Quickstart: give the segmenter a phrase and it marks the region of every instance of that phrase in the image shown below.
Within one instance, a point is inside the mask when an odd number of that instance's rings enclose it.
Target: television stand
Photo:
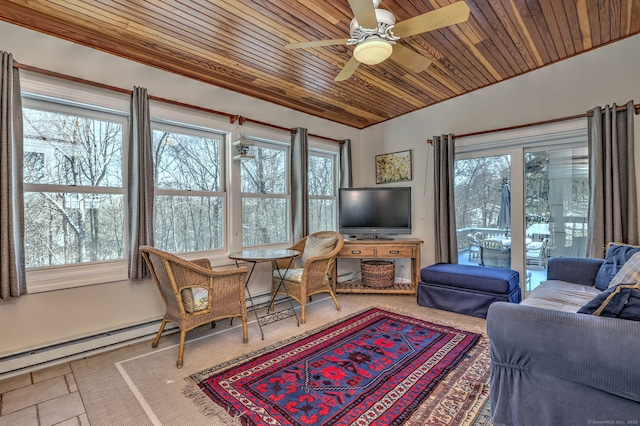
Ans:
[[[417,291],[417,285],[420,279],[420,274],[421,245],[423,241],[417,238],[401,238],[393,240],[386,240],[379,238],[367,240],[345,240],[343,247],[337,256],[336,265],[333,269],[332,284],[336,293],[373,293],[396,294],[408,294],[415,295]],[[375,259],[384,259],[407,258],[411,259],[410,278],[410,283],[394,283],[393,287],[383,288],[376,288],[364,286],[361,281],[337,282],[337,263],[340,258]]]

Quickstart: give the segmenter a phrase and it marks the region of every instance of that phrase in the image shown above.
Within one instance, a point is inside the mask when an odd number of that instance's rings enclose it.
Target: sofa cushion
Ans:
[[[531,306],[542,308],[575,313],[584,305],[602,292],[595,287],[556,280],[548,280],[537,286],[521,304]]]
[[[631,283],[636,283],[640,282],[640,252],[639,252],[632,255],[630,259],[626,262],[624,264],[618,273],[614,276],[609,285],[609,288],[614,287],[620,284]]]
[[[608,317],[612,317],[631,320],[640,321],[640,282],[633,284],[620,284],[609,288],[594,298],[577,311],[579,313]]]
[[[313,235],[309,235],[306,240],[304,250],[301,258],[303,265],[310,257],[322,256],[327,254],[331,252],[335,247],[338,241],[338,238],[334,236],[325,238],[317,237]]]
[[[632,257],[635,253],[640,252],[640,248],[631,246],[611,244],[606,254],[605,259],[596,276],[595,283],[596,288],[603,291],[609,287],[609,284],[614,277],[620,270],[626,261]]]

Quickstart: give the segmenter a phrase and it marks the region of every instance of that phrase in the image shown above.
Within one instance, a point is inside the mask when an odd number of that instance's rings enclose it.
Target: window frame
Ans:
[[[317,157],[328,158],[333,162],[332,184],[332,195],[313,195],[309,193],[308,197],[310,202],[313,200],[326,200],[333,201],[333,207],[334,228],[331,230],[338,231],[338,198],[339,172],[339,165],[338,161],[339,155],[339,150],[334,151],[312,147],[309,147],[308,157],[314,156]],[[309,213],[311,213],[311,203],[309,203]]]
[[[180,123],[163,119],[151,119],[151,132],[153,136],[154,130],[165,131],[210,139],[216,138],[220,140],[220,191],[207,191],[184,189],[173,189],[159,188],[154,184],[154,209],[156,205],[155,200],[156,196],[170,196],[185,197],[189,196],[202,197],[218,197],[222,198],[222,206],[221,210],[223,215],[222,226],[222,231],[223,239],[221,248],[176,253],[186,258],[194,257],[194,255],[205,253],[212,256],[219,256],[221,257],[227,253],[229,229],[229,217],[227,182],[226,176],[227,170],[225,159],[227,154],[225,148],[228,137],[228,133],[222,131],[187,123]],[[156,229],[156,223],[154,223],[154,240]]]
[[[275,194],[245,193],[242,189],[241,173],[239,170],[238,189],[239,199],[240,233],[239,244],[240,249],[248,249],[264,247],[277,247],[290,245],[292,237],[291,196],[291,166],[290,162],[291,144],[275,140],[255,137],[244,136],[243,138],[252,141],[255,147],[280,150],[284,152],[285,182],[285,193]],[[272,199],[285,200],[287,206],[286,210],[287,222],[286,226],[287,232],[287,237],[285,241],[265,244],[248,245],[244,245],[244,220],[242,215],[245,199]],[[241,169],[241,162],[247,160],[232,160],[238,163]]]
[[[22,90],[22,107],[28,109],[34,109],[86,117],[118,123],[122,125],[122,187],[102,187],[28,183],[23,181],[23,193],[39,192],[66,193],[86,193],[122,195],[124,208],[123,235],[128,235],[128,226],[126,217],[127,205],[127,145],[129,129],[129,118],[127,112],[92,104],[58,98]],[[124,280],[128,279],[127,264],[128,244],[124,244],[124,257],[120,259],[107,260],[60,265],[51,265],[26,268],[26,278],[28,293],[35,293]]]

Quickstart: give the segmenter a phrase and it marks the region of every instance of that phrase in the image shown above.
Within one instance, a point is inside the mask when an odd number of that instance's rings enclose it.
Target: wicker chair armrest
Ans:
[[[213,269],[204,267],[192,261],[187,261],[177,257],[177,260],[173,259],[172,258],[171,262],[175,263],[181,267],[191,270],[205,276],[210,277],[215,277],[231,275],[248,272],[248,267],[244,266],[227,269]]]
[[[209,269],[211,269],[211,264],[209,260],[210,259],[202,258],[204,259],[198,259],[192,260],[190,261],[200,266]]]

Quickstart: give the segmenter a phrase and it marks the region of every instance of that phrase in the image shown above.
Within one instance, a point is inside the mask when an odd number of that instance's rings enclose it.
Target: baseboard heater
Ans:
[[[122,347],[153,338],[158,331],[161,319],[151,321],[60,343],[33,349],[0,357],[0,380],[63,363],[68,362]],[[270,295],[267,293],[254,296],[254,301],[257,307],[266,306]],[[163,334],[170,334],[178,331],[174,323],[168,323]],[[255,320],[253,315],[249,315],[249,321]],[[275,303],[281,303],[284,299],[277,299]]]
[[[75,360],[91,355],[124,346],[152,337],[157,333],[161,320],[155,320],[144,323],[64,342],[34,349],[0,358],[0,379],[17,375],[54,365]]]

